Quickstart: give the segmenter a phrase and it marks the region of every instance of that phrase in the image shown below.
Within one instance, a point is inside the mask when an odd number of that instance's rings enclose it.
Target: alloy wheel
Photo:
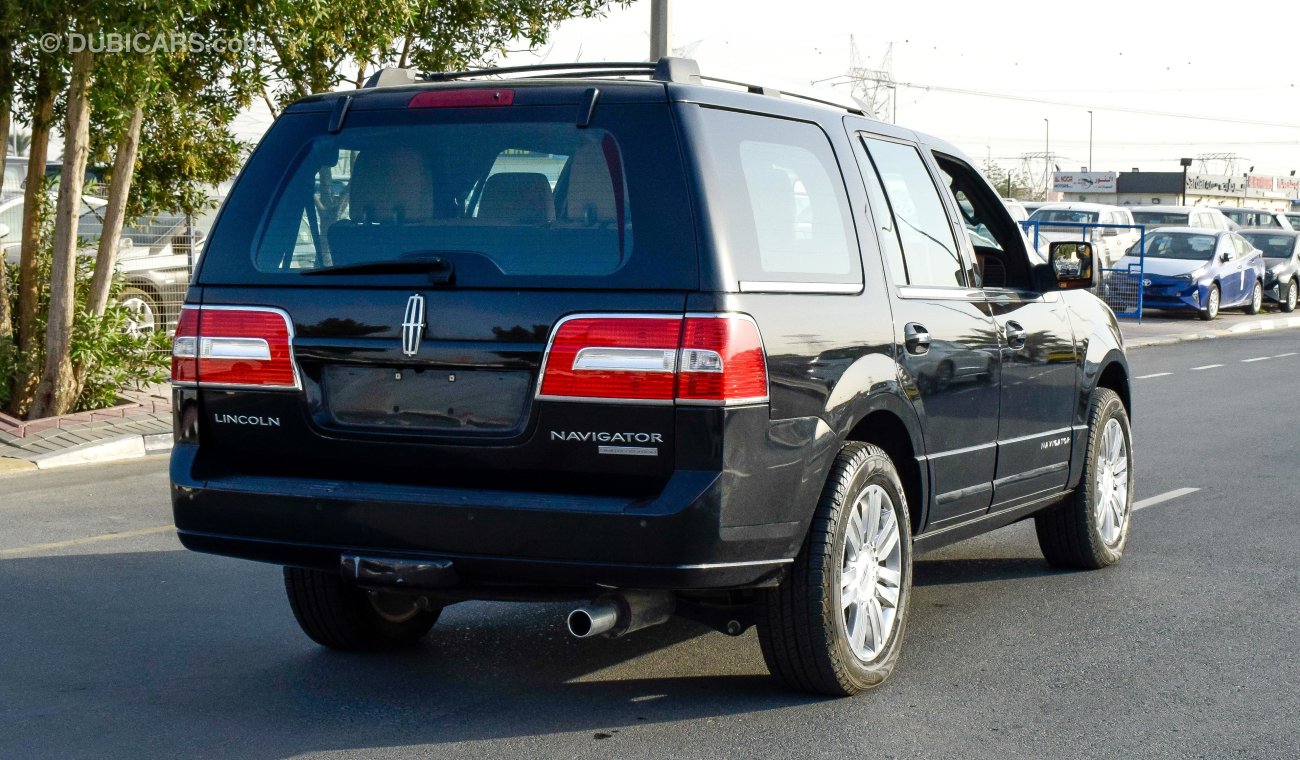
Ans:
[[[1100,535],[1107,546],[1115,546],[1121,539],[1129,507],[1129,466],[1127,444],[1120,421],[1111,417],[1102,430],[1096,466],[1096,483],[1097,503],[1095,517]]]
[[[129,314],[124,330],[128,335],[137,336],[154,331],[156,327],[156,318],[152,304],[145,298],[138,296],[132,296],[122,300],[121,305]]]
[[[902,551],[899,527],[892,499],[881,486],[873,484],[867,486],[856,499],[849,513],[843,541],[840,600],[845,634],[853,653],[862,660],[870,662],[881,654],[897,624],[902,580]]]

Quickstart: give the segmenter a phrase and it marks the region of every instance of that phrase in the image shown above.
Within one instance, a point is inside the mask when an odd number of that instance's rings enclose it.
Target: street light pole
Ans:
[[[1093,133],[1094,113],[1092,110],[1088,110],[1089,120],[1089,137],[1088,160],[1088,170],[1089,172],[1093,171]]]
[[[670,0],[651,0],[650,61],[656,61],[660,58],[669,55]]]
[[[1050,122],[1048,118],[1044,118],[1045,128],[1045,144],[1044,159],[1045,163],[1044,176],[1044,182],[1045,188],[1044,197],[1044,201],[1049,200],[1051,186],[1050,179],[1051,162],[1050,145]]]

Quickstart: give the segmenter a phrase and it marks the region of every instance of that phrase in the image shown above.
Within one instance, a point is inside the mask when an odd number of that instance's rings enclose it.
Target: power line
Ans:
[[[1198,114],[1178,113],[1126,107],[1086,104],[994,92],[899,81],[892,81],[891,86],[926,91],[1001,99],[1022,102],[1124,113],[1242,125],[1294,129],[1300,129],[1300,124],[1228,118]],[[845,77],[851,82],[857,79],[846,75],[839,76],[817,81],[822,82]],[[832,87],[849,82],[832,82]]]

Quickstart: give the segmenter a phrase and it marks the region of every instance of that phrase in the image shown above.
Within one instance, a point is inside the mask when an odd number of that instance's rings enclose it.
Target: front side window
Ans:
[[[955,237],[937,188],[917,148],[913,146],[864,136],[863,141],[885,192],[894,221],[898,229],[908,276],[907,284],[943,287],[965,287],[967,282]]]

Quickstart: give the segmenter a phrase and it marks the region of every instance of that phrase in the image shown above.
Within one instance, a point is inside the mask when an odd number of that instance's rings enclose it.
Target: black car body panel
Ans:
[[[992,189],[953,146],[821,105],[705,86],[638,82],[512,81],[510,108],[453,108],[416,113],[407,107],[420,92],[500,88],[499,82],[393,88],[313,96],[287,109],[255,152],[218,217],[187,300],[190,307],[278,309],[289,327],[295,386],[270,391],[178,383],[171,495],[181,540],[189,549],[330,570],[345,553],[451,562],[442,593],[480,599],[508,593],[589,592],[592,588],[739,589],[776,583],[800,549],[834,457],[848,440],[873,441],[890,452],[903,476],[918,546],[937,545],[1025,517],[1066,495],[1080,480],[1089,399],[1100,383],[1127,395],[1128,369],[1115,316],[1089,292],[1035,290],[1037,260]],[[600,276],[514,274],[494,252],[440,251],[429,269],[310,271],[328,268],[298,251],[326,233],[302,226],[291,254],[261,258],[276,205],[304,161],[367,130],[534,120],[555,126],[556,140],[581,140],[560,127],[580,118],[594,85],[601,90],[588,127],[616,139],[625,166],[633,241],[622,268]],[[722,314],[754,323],[765,359],[767,396],[734,405],[553,400],[539,387],[558,327],[579,314],[681,319]],[[948,289],[898,281],[881,249],[891,213],[879,191],[900,192],[892,175],[876,178],[871,151],[886,143],[916,152],[909,166],[929,176],[964,286]],[[840,257],[803,270],[766,246],[762,209],[783,221],[794,242],[811,240]],[[763,206],[782,177],[737,174],[734,156],[769,168],[774,145],[801,181],[791,206]],[[458,201],[458,221],[427,223],[426,238],[460,241],[489,179],[481,176]],[[947,183],[997,214],[978,220],[999,248],[978,250]],[[412,354],[405,342],[414,297],[428,311]],[[929,352],[915,354],[912,337],[919,323],[932,335]],[[576,151],[552,188],[559,193],[578,160]],[[1002,261],[1005,280],[976,282]],[[748,201],[735,184],[752,183]],[[361,222],[348,235],[374,232]],[[735,222],[748,209],[751,227]]]

